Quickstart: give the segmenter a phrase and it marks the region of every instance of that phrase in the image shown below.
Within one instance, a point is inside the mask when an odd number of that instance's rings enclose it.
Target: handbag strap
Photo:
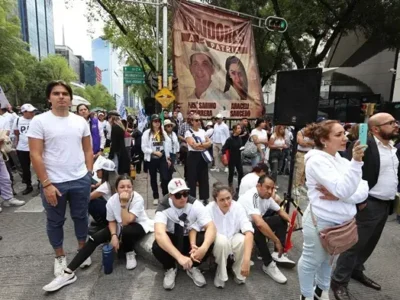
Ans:
[[[312,206],[310,202],[310,211],[313,224],[317,230],[318,231],[317,225],[317,221],[314,214],[312,210]]]

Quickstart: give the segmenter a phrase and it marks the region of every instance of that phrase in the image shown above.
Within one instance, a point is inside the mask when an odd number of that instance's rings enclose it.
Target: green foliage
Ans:
[[[105,86],[99,83],[98,82],[95,86],[88,85],[84,88],[73,88],[75,95],[79,95],[87,100],[91,103],[91,108],[100,107],[108,111],[116,109],[116,103],[113,97],[109,93]]]

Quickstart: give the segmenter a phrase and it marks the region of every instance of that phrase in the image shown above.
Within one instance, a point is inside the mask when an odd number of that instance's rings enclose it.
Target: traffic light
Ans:
[[[286,31],[288,27],[288,24],[286,20],[282,18],[273,16],[274,17],[268,17],[265,22],[265,26],[269,31],[280,32],[282,33]]]
[[[172,76],[168,76],[168,88],[171,92],[173,89],[173,85],[172,83],[173,79],[172,81]]]
[[[172,77],[172,86],[173,90],[176,90],[178,87],[178,78],[176,77]]]
[[[163,87],[163,79],[161,75],[159,75],[158,78],[158,90],[161,90]]]

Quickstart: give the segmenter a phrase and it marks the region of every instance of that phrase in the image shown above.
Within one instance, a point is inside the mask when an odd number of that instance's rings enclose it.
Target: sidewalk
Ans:
[[[5,208],[0,215],[0,235],[4,236],[0,244],[0,300],[63,299],[69,300],[142,299],[160,300],[195,299],[248,299],[261,300],[268,299],[299,300],[299,288],[296,268],[291,270],[281,269],[288,279],[288,284],[280,285],[272,281],[261,269],[261,262],[254,257],[255,266],[251,268],[251,274],[245,285],[237,286],[231,279],[224,290],[216,289],[213,285],[214,271],[207,271],[205,275],[208,285],[203,288],[197,288],[185,273],[179,272],[175,289],[167,292],[162,288],[163,270],[149,260],[138,257],[138,267],[132,271],[125,270],[125,260],[115,261],[113,274],[104,275],[101,268],[101,251],[97,248],[92,257],[93,264],[89,269],[77,271],[78,281],[54,294],[45,294],[41,288],[52,280],[54,256],[45,232],[45,216],[36,187],[35,192],[27,196],[16,198],[28,201],[26,206],[18,208]],[[364,287],[356,282],[351,282],[350,289],[356,300],[399,300],[400,289],[398,282],[399,276],[398,267],[400,263],[400,225],[393,221],[394,217],[390,216],[379,245],[367,264],[367,274],[382,285],[382,291],[378,292]],[[153,209],[151,191],[149,180],[145,174],[139,174],[135,182],[135,188],[147,201],[147,209]],[[68,213],[65,228],[65,248],[69,262],[77,249],[72,223]],[[291,258],[297,262],[301,254],[302,240],[301,231],[293,234],[294,247],[290,253]],[[210,173],[210,186],[217,180],[227,183],[226,173]],[[279,177],[280,195],[285,191],[287,184],[287,177]],[[24,185],[18,183],[15,187],[17,192],[23,191]],[[302,206],[308,205],[304,199]],[[183,172],[179,166],[177,172]],[[15,178],[20,181],[19,175]]]

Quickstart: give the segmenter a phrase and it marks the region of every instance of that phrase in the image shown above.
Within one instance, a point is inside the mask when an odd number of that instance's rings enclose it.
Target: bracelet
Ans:
[[[116,233],[112,233],[114,234],[111,234],[111,239],[115,234],[115,236],[119,237],[118,236]]]
[[[41,181],[42,187],[48,180],[49,182],[49,178],[45,179],[42,183]]]
[[[43,190],[44,189],[52,185],[52,183],[49,184],[45,186],[42,185]]]
[[[127,207],[126,205],[121,205],[120,207],[124,209],[128,208]]]

